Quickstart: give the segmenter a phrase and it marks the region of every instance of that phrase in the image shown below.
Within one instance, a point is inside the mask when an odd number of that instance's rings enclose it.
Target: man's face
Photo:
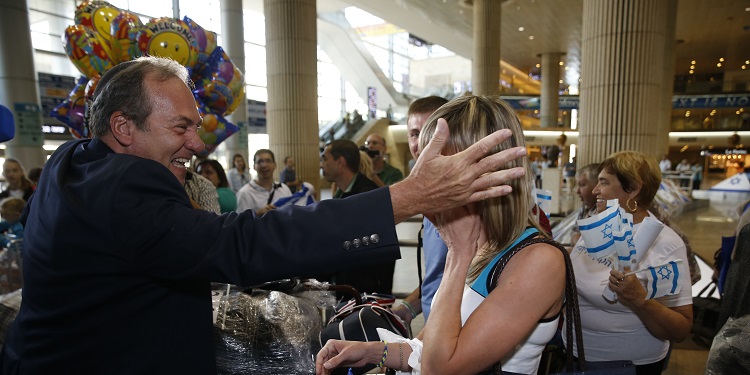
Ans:
[[[419,153],[419,138],[421,130],[424,124],[429,117],[431,113],[418,113],[410,115],[407,121],[407,133],[409,149],[415,161],[418,157]]]
[[[201,120],[191,90],[178,78],[172,78],[165,81],[157,81],[147,76],[145,82],[146,92],[149,96],[153,110],[145,122],[145,130],[138,130],[133,122],[132,142],[126,153],[159,162],[171,171],[183,185],[185,181],[186,165],[194,154],[203,151],[205,145],[198,135],[197,130]]]
[[[369,150],[374,151],[378,151],[379,155],[372,158],[375,159],[382,158],[382,155],[386,152],[386,147],[385,142],[383,138],[375,134],[370,134],[366,140],[365,145]]]
[[[272,178],[274,172],[276,168],[276,164],[272,155],[268,153],[260,153],[255,157],[254,164],[254,168],[258,175],[259,179],[265,179]]]
[[[290,157],[290,158],[287,159],[285,166],[290,169],[294,169],[295,165],[295,163],[294,159]]]
[[[584,206],[588,209],[593,208],[596,203],[596,198],[592,191],[596,184],[596,181],[591,181],[584,175],[586,174],[580,173],[576,178],[577,187],[576,191],[582,202]]]
[[[330,151],[331,147],[330,146],[326,146],[323,153],[321,155],[320,163],[320,167],[323,173],[323,177],[329,182],[334,182],[338,174],[338,163],[334,159]]]

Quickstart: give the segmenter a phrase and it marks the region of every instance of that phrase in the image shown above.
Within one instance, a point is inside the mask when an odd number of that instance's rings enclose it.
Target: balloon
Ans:
[[[214,112],[207,106],[198,99],[197,98],[198,109],[203,119],[201,126],[198,130],[198,134],[205,144],[206,148],[201,154],[202,156],[206,156],[215,150],[216,147],[227,138],[239,130],[234,124],[233,124],[228,121],[222,116]]]
[[[214,32],[206,30],[189,17],[185,16],[182,20],[187,24],[197,41],[198,49],[198,58],[193,72],[199,74],[201,71],[207,64],[212,52],[217,48],[217,34]]]
[[[96,74],[89,79],[87,84],[85,86],[84,93],[84,97],[87,98],[92,98],[95,91],[98,83],[101,78],[101,75],[97,74]]]
[[[168,57],[176,61],[187,68],[192,69],[198,59],[198,41],[193,35],[188,26],[184,21],[162,16],[161,18],[152,19],[140,28],[136,33],[136,37],[138,49],[144,54],[153,56]]]
[[[88,80],[85,76],[80,76],[76,85],[65,100],[51,111],[50,116],[59,120],[69,127],[71,133],[79,138],[87,136],[88,132],[84,124],[85,106],[85,90]]]
[[[142,56],[142,53],[138,50],[137,45],[134,41],[136,36],[137,31],[141,29],[143,25],[139,17],[127,11],[122,11],[112,20],[110,29],[111,41],[111,60],[116,63],[128,61],[135,57]]]
[[[202,72],[201,77],[195,80],[196,88],[193,92],[213,111],[221,115],[230,115],[239,105],[244,97],[245,87],[244,76],[240,70],[233,64],[231,60],[221,47],[217,47],[212,54],[208,64]]]
[[[108,47],[111,45],[111,36],[110,29],[111,21],[120,13],[120,9],[105,1],[93,0],[95,1],[85,1],[78,6],[75,11],[75,24],[84,26],[90,28],[98,39]]]
[[[63,45],[67,55],[73,63],[84,76],[90,77],[97,73],[102,74],[113,66],[109,58],[110,53],[109,48],[93,35],[91,29],[81,25],[73,25],[66,28],[63,37]]]

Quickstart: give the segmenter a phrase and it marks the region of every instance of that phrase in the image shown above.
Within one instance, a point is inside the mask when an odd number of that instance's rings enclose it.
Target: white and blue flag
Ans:
[[[578,220],[578,223],[581,235],[586,245],[587,251],[592,258],[596,259],[600,259],[608,256],[615,251],[614,242],[614,234],[619,228],[619,206],[614,205],[609,207],[604,211],[589,218]]]
[[[676,294],[680,292],[680,277],[683,277],[679,270],[679,266],[683,260],[679,259],[661,265],[650,267],[644,271],[647,276],[647,283],[646,287],[647,295],[647,299],[651,299]]]
[[[314,203],[315,201],[313,194],[314,194],[314,190],[311,184],[304,182],[301,189],[290,196],[286,197],[280,198],[273,203],[274,206],[278,208],[282,207],[286,205],[292,205],[305,206]]]

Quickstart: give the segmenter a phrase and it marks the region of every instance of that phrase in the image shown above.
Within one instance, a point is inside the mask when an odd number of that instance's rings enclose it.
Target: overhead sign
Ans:
[[[267,134],[267,125],[266,102],[254,100],[247,100],[248,133],[253,134]]]
[[[750,95],[746,94],[719,94],[715,95],[675,95],[672,99],[672,109],[678,109],[703,108],[738,108],[750,106]],[[536,96],[501,96],[501,98],[507,102],[516,110],[535,110],[540,109],[540,98]],[[558,102],[560,110],[579,109],[579,96],[559,96]]]

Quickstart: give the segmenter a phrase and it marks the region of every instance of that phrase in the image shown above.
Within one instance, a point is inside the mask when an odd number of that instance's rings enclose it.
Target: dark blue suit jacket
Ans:
[[[23,266],[24,281],[23,300],[18,317],[9,330],[2,355],[2,373],[134,374],[138,373],[195,374],[215,373],[210,281],[249,285],[271,280],[330,272],[377,259],[397,259],[399,252],[388,189],[381,189],[344,200],[328,200],[312,206],[281,208],[258,218],[250,211],[220,215],[193,209],[182,186],[167,168],[151,160],[115,153],[100,140],[79,140],[66,143],[58,149],[45,166],[39,187],[27,206]],[[343,241],[376,235],[377,243],[344,250]]]

